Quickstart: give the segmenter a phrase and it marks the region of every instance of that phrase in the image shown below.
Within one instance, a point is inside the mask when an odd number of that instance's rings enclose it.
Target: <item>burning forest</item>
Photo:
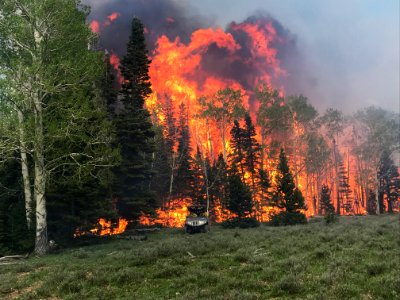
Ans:
[[[273,14],[263,10],[222,24],[215,18],[194,13],[189,5],[175,1],[150,0],[71,1],[60,11],[51,9],[51,3],[41,6],[38,1],[8,1],[0,6],[0,195],[5,199],[0,207],[0,224],[12,229],[13,234],[0,227],[0,240],[15,241],[16,233],[25,232],[29,238],[36,229],[36,236],[23,243],[7,243],[21,249],[30,244],[37,254],[48,253],[48,237],[69,241],[84,236],[118,235],[139,227],[184,227],[193,207],[202,207],[206,211],[200,216],[206,224],[261,224],[284,225],[304,223],[311,217],[322,216],[331,221],[338,215],[350,216],[399,212],[400,179],[399,172],[399,114],[376,106],[360,107],[356,110],[341,110],[332,102],[328,109],[317,96],[320,73],[312,74],[310,53],[303,51],[305,36],[298,33],[302,29]],[[330,88],[324,93],[338,96]]]
[[[212,220],[217,223],[238,217],[238,204],[230,203],[229,179],[233,176],[233,168],[251,195],[250,204],[245,204],[243,216],[266,222],[281,211],[286,211],[288,207],[278,205],[274,199],[282,194],[277,188],[284,174],[277,169],[280,162],[279,151],[284,148],[294,185],[293,191],[299,191],[305,204],[298,209],[308,217],[325,214],[322,190],[327,190],[336,214],[343,215],[360,215],[399,211],[399,171],[391,158],[386,157],[387,167],[383,166],[382,148],[386,148],[397,156],[396,143],[396,121],[397,115],[372,107],[360,111],[351,117],[336,109],[329,109],[321,114],[304,95],[288,94],[301,76],[292,61],[301,59],[296,48],[296,37],[277,20],[266,13],[254,15],[241,22],[231,22],[225,29],[211,25],[201,18],[189,21],[181,7],[158,1],[159,7],[149,5],[154,10],[159,10],[159,19],[152,18],[148,6],[135,0],[135,14],[142,18],[145,43],[149,60],[148,71],[151,90],[145,98],[144,107],[150,112],[152,125],[155,130],[152,166],[156,174],[149,181],[150,189],[155,193],[154,211],[136,208],[136,223],[145,226],[183,227],[188,213],[187,207],[193,203],[206,206]],[[124,47],[128,39],[130,5],[113,3],[96,15],[91,15],[90,27],[99,37],[100,48],[106,51],[110,66],[108,71],[114,80],[110,85],[116,94],[127,84],[120,58],[129,55]],[[376,130],[383,130],[388,138],[381,141],[375,140]],[[379,174],[387,172],[381,168],[392,168],[390,178],[383,179]],[[129,218],[129,214],[123,208],[115,210]],[[114,99],[116,107],[123,101],[121,96]],[[373,117],[376,124],[369,123]]]

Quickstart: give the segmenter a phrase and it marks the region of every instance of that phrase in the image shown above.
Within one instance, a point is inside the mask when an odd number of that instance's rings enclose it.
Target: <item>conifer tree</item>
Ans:
[[[229,163],[232,165],[236,165],[240,173],[242,180],[244,180],[245,169],[244,166],[244,131],[240,126],[239,122],[236,120],[234,120],[234,125],[232,128],[230,133],[231,135],[230,145],[233,152],[229,154]]]
[[[245,118],[245,127],[243,130],[243,147],[244,165],[246,169],[251,175],[251,180],[253,192],[255,191],[256,187],[256,180],[257,174],[256,170],[260,163],[260,152],[261,148],[255,137],[256,137],[256,132],[250,116],[247,112]]]
[[[275,225],[289,225],[299,223],[306,223],[306,219],[304,214],[300,211],[306,208],[304,199],[301,192],[295,186],[293,176],[290,171],[287,158],[283,149],[281,149],[279,157],[279,163],[277,168],[276,183],[275,189],[272,193],[271,205],[281,210],[279,213],[273,216],[271,222]]]
[[[227,165],[223,157],[223,153],[220,153],[217,160],[213,166],[211,174],[211,181],[213,184],[210,190],[210,195],[211,199],[219,201],[221,205],[224,209],[228,207],[228,176]]]
[[[178,160],[178,156],[176,147],[177,143],[178,135],[178,128],[176,125],[176,119],[174,113],[174,109],[173,104],[171,98],[165,95],[165,105],[163,106],[163,110],[165,117],[165,126],[164,130],[165,134],[165,149],[166,153],[169,172],[168,185],[169,185],[168,192],[168,201],[170,201],[173,195],[174,190],[175,192],[176,175]]]
[[[323,185],[321,191],[321,209],[323,210],[326,223],[328,224],[334,222],[335,218],[335,209],[331,201],[330,194],[330,190],[327,185]]]
[[[260,196],[262,206],[267,204],[265,200],[268,195],[269,189],[271,186],[271,184],[268,172],[265,170],[261,168],[258,171],[258,175],[259,181],[257,185]]]
[[[133,218],[137,218],[141,212],[152,212],[156,206],[154,194],[149,189],[150,184],[153,173],[151,166],[155,149],[154,140],[155,135],[148,110],[144,107],[145,101],[152,91],[149,74],[148,74],[150,62],[146,48],[143,23],[137,18],[134,18],[131,26],[131,32],[127,48],[127,53],[121,61],[120,69],[123,77],[123,82],[121,92],[121,101],[123,106],[120,112],[116,117],[117,137],[120,146],[121,156],[121,164],[115,171],[117,179],[117,185],[116,192],[119,199],[119,206],[120,214],[126,217]]]
[[[192,167],[192,172],[193,180],[191,188],[192,190],[190,195],[192,200],[197,203],[201,205],[203,205],[205,200],[204,197],[205,193],[206,185],[203,167],[203,160],[199,147],[197,147],[196,155],[195,156],[193,160]]]
[[[379,201],[380,213],[385,213],[385,207],[384,198],[386,195],[387,211],[389,213],[393,213],[393,209],[395,202],[397,202],[399,198],[400,188],[400,180],[398,171],[392,159],[388,150],[383,150],[380,160],[378,172],[379,184],[379,190],[378,197]]]
[[[374,215],[377,213],[376,200],[376,195],[374,190],[370,189],[368,192],[368,196],[366,206],[367,211],[369,215]]]
[[[228,206],[229,210],[237,214],[239,220],[244,218],[252,213],[253,204],[252,197],[250,189],[242,180],[237,168],[233,163],[229,171],[228,180],[229,183],[228,188]]]
[[[177,164],[177,169],[175,183],[176,193],[178,197],[182,199],[190,196],[191,191],[193,182],[193,177],[192,164],[193,160],[191,156],[192,149],[190,143],[190,133],[188,124],[187,111],[186,106],[182,103],[180,106],[179,118],[178,137]]]
[[[167,199],[169,195],[170,181],[171,170],[169,162],[170,156],[171,155],[168,144],[167,140],[164,136],[164,127],[160,124],[154,124],[155,136],[155,152],[153,164],[153,169],[155,170],[155,174],[152,178],[150,187],[156,194],[157,206],[164,207]]]
[[[104,57],[105,70],[100,86],[102,93],[102,97],[104,100],[108,113],[110,120],[114,116],[116,107],[117,99],[117,94],[115,78],[115,71],[112,66],[110,62],[110,56],[107,52]]]

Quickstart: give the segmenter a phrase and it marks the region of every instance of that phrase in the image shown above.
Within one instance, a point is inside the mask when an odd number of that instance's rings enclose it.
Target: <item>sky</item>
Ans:
[[[177,5],[184,7],[184,11],[190,16],[199,16],[208,20],[210,24],[224,28],[232,21],[241,22],[254,13],[261,11],[266,12],[278,21],[295,36],[297,49],[302,59],[300,76],[296,74],[300,83],[291,93],[303,94],[308,97],[311,103],[321,110],[331,107],[340,109],[350,113],[367,106],[374,105],[391,111],[400,112],[400,0],[247,0],[163,0],[173,2]],[[109,9],[118,0],[87,0],[83,2],[92,6],[93,14],[97,14],[101,9]],[[141,0],[144,5],[152,0]]]

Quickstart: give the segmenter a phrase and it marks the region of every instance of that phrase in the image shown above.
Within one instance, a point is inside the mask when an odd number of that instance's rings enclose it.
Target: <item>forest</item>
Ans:
[[[49,240],[66,247],[85,235],[110,235],[122,233],[126,228],[161,227],[183,227],[189,205],[198,204],[206,207],[211,223],[228,226],[255,226],[261,223],[278,226],[307,223],[310,218],[324,215],[327,223],[340,216],[392,214],[400,212],[399,137],[399,113],[372,106],[349,113],[333,107],[319,112],[305,95],[288,95],[282,87],[275,84],[274,77],[285,73],[277,54],[278,45],[283,40],[268,17],[232,25],[227,33],[219,29],[199,29],[191,34],[190,41],[174,40],[165,35],[157,37],[156,45],[149,51],[150,36],[148,29],[138,17],[131,18],[129,38],[122,55],[103,49],[99,40],[101,34],[98,21],[88,21],[89,7],[73,0],[6,0],[0,2],[0,255],[31,252],[42,256],[50,251]],[[216,60],[221,59],[229,72],[234,72],[234,66],[243,66],[237,76],[223,76],[210,68],[216,63],[209,59],[214,50]],[[118,16],[111,16],[107,19],[112,23]]]

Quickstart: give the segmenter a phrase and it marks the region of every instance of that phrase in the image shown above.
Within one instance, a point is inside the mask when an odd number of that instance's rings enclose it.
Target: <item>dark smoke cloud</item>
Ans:
[[[116,12],[120,14],[119,18],[117,19],[108,26],[101,28],[100,43],[101,47],[110,51],[112,50],[119,55],[123,55],[126,51],[125,47],[129,37],[132,18],[137,17],[141,19],[147,31],[146,36],[150,52],[154,50],[157,39],[160,35],[165,35],[173,41],[178,35],[183,43],[189,42],[191,33],[197,29],[212,25],[212,22],[203,17],[192,15],[187,7],[183,4],[176,1],[152,0],[109,0],[105,1],[91,0],[87,0],[83,2],[92,7],[91,13],[89,17],[89,21],[96,20],[103,23],[111,13]]]

